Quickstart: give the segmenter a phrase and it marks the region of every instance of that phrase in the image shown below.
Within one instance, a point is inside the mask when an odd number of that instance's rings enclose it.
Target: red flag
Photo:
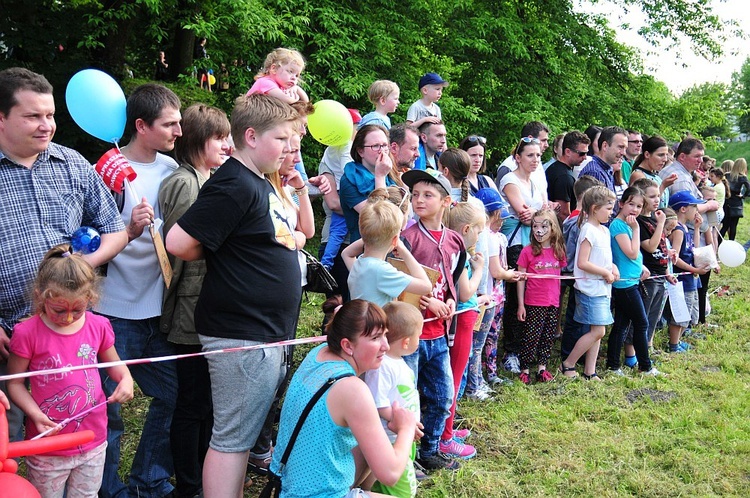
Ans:
[[[125,179],[132,182],[137,175],[128,162],[124,155],[121,154],[117,148],[111,148],[96,162],[95,169],[102,178],[106,186],[117,193],[122,193]]]

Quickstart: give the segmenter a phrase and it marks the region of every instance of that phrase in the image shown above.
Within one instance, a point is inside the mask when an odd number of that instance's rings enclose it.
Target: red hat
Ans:
[[[348,111],[350,114],[355,125],[361,122],[362,121],[362,117],[359,111],[356,109],[349,108]]]

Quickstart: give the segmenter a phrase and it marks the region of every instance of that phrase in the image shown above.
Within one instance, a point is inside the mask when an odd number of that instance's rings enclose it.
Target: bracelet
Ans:
[[[306,186],[303,187],[298,189],[293,190],[295,191],[293,192],[298,196],[303,196],[308,195],[309,191],[308,187]]]

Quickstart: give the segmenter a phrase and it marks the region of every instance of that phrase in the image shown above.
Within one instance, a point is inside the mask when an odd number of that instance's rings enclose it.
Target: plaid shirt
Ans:
[[[0,151],[0,231],[0,326],[9,332],[17,322],[31,312],[31,287],[39,265],[46,251],[56,245],[70,241],[72,233],[82,226],[91,226],[103,234],[121,231],[125,228],[112,196],[90,163],[76,151],[50,142],[47,149],[39,155],[30,169],[13,162]]]

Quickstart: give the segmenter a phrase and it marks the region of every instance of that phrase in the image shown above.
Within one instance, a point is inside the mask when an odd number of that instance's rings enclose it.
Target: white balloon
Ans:
[[[746,258],[746,252],[743,246],[738,242],[730,240],[725,240],[719,245],[718,254],[721,263],[728,267],[736,267],[742,265]]]

